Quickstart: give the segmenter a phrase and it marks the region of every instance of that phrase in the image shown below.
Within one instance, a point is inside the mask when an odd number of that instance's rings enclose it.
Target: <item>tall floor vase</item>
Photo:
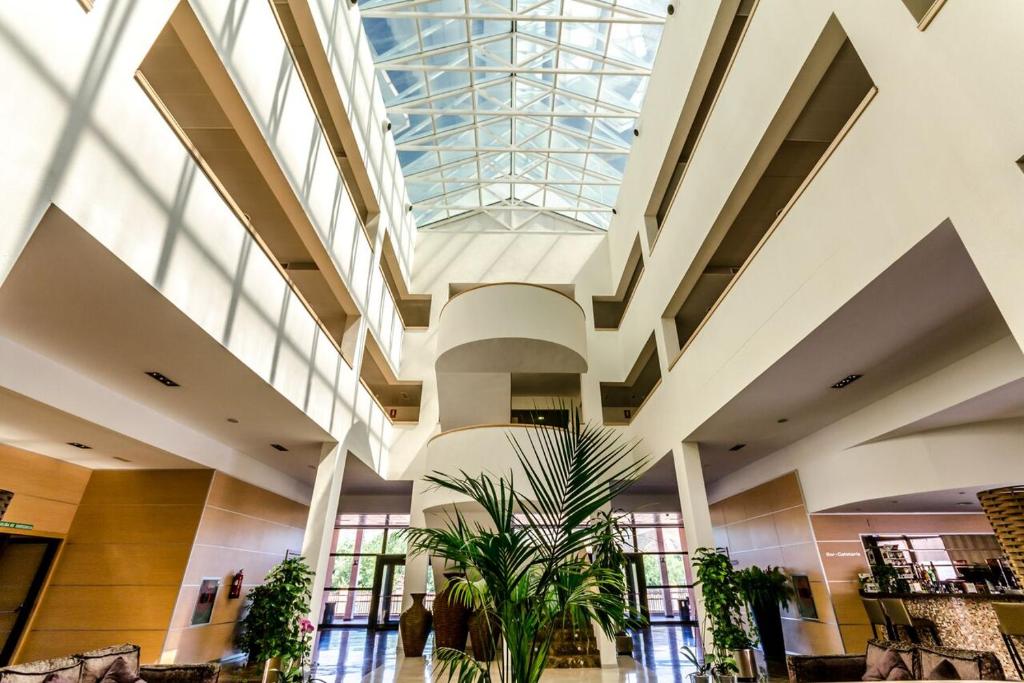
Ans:
[[[435,598],[433,605],[433,616],[436,648],[450,648],[465,651],[468,632],[468,621],[472,611],[451,597],[451,582],[449,581],[444,588]]]
[[[433,619],[431,613],[423,604],[425,593],[415,593],[411,594],[413,601],[412,606],[400,615],[400,628],[403,650],[406,657],[421,657],[431,628]]]

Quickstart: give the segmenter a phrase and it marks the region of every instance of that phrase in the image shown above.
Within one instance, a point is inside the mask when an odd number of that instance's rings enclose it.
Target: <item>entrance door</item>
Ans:
[[[404,589],[405,555],[379,555],[376,563],[368,621],[368,630],[375,631],[397,629],[401,612],[401,605]]]
[[[631,611],[634,616],[641,616],[645,621],[649,621],[650,615],[647,592],[647,585],[643,557],[641,553],[627,553],[626,575],[627,583],[627,595]]]
[[[9,664],[35,604],[48,572],[59,543],[57,540],[5,534],[0,534],[0,667]]]

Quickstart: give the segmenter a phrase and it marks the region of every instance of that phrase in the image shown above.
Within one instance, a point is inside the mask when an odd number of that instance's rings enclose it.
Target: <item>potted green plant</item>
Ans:
[[[740,680],[754,680],[757,676],[756,660],[753,649],[756,641],[745,628],[742,613],[743,599],[731,560],[727,554],[715,548],[697,548],[691,559],[696,573],[695,579],[702,589],[705,615],[713,645],[712,655],[726,668],[734,671]]]
[[[692,683],[710,683],[711,679],[723,680],[732,676],[735,671],[736,663],[731,657],[720,658],[714,652],[706,653],[703,659],[699,658],[695,648],[685,647],[682,650],[683,657],[694,667],[694,671],[688,675]]]
[[[293,683],[304,680],[309,662],[311,633],[316,629],[307,617],[310,607],[313,572],[301,556],[286,559],[269,571],[263,583],[252,588],[247,596],[248,611],[242,622],[242,628],[238,641],[239,648],[246,653],[250,664],[262,663],[264,667],[264,681],[281,679],[285,683]]]
[[[484,511],[487,523],[470,523],[456,507],[442,528],[412,528],[407,531],[411,551],[442,558],[465,574],[450,583],[452,597],[485,612],[496,627],[494,636],[503,640],[505,656],[497,658],[494,667],[456,649],[440,648],[434,651],[434,675],[463,683],[490,682],[495,674],[501,682],[536,683],[543,672],[557,631],[595,624],[610,638],[628,622],[624,573],[589,559],[587,552],[613,532],[611,519],[599,514],[612,500],[635,481],[646,460],[632,457],[637,444],[623,441],[614,430],[582,423],[574,410],[567,427],[538,425],[527,427],[525,439],[509,433],[510,446],[529,482],[529,491],[517,489],[510,476],[432,473],[425,478],[429,483],[468,498]]]
[[[790,579],[777,567],[768,566],[765,570],[755,565],[736,572],[737,583],[752,615],[767,663],[775,670],[780,671],[785,668],[786,654],[780,608],[787,608],[794,593]]]

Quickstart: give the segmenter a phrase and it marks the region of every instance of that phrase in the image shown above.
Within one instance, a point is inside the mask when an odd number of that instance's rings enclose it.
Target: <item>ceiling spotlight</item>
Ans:
[[[675,9],[673,4],[669,4],[667,7],[667,14],[671,16],[672,15],[674,14]]]
[[[384,132],[388,132],[391,131],[392,127],[392,122],[389,120],[385,120],[383,124],[383,126]]]
[[[634,136],[637,137],[641,134],[640,133],[639,128],[634,128],[633,131]]]
[[[312,470],[316,471],[318,469],[317,466],[313,465],[308,465],[307,467]]]
[[[744,443],[739,443],[734,445],[728,449],[729,451],[734,452],[738,451],[744,448],[747,445]]]
[[[272,443],[270,446],[276,450],[283,452],[287,452],[289,449],[282,445],[277,443]]]
[[[118,456],[112,456],[113,459],[122,462],[126,463],[130,463],[132,461],[131,460]]]
[[[67,442],[67,445],[72,446],[76,448],[86,450],[91,449],[91,446],[78,442]]]
[[[407,211],[410,212],[414,211],[413,210],[413,205],[411,204],[410,203],[407,207]]]
[[[841,389],[858,380],[863,376],[860,374],[850,374],[830,386],[835,389]]]
[[[956,503],[956,505],[961,506],[970,506],[973,504],[972,503],[964,501],[965,502],[960,502]]]
[[[788,422],[788,418],[780,418],[776,420],[778,424],[782,424]]]
[[[148,371],[144,374],[168,387],[176,387],[180,386],[179,384],[161,373],[156,371]]]
[[[236,418],[230,417],[226,419],[227,422],[233,424],[238,424],[239,420]]]

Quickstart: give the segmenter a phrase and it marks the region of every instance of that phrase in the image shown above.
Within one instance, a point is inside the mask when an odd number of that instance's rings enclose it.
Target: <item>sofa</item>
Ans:
[[[140,665],[140,647],[132,644],[124,644],[64,657],[9,666],[0,669],[0,683],[217,683],[220,672],[220,664],[186,664]]]
[[[864,655],[790,656],[786,658],[790,683],[832,683],[842,681],[881,680],[1006,680],[1002,666],[994,652],[965,650],[929,645],[879,640],[871,640]],[[888,664],[894,666],[886,671]]]

